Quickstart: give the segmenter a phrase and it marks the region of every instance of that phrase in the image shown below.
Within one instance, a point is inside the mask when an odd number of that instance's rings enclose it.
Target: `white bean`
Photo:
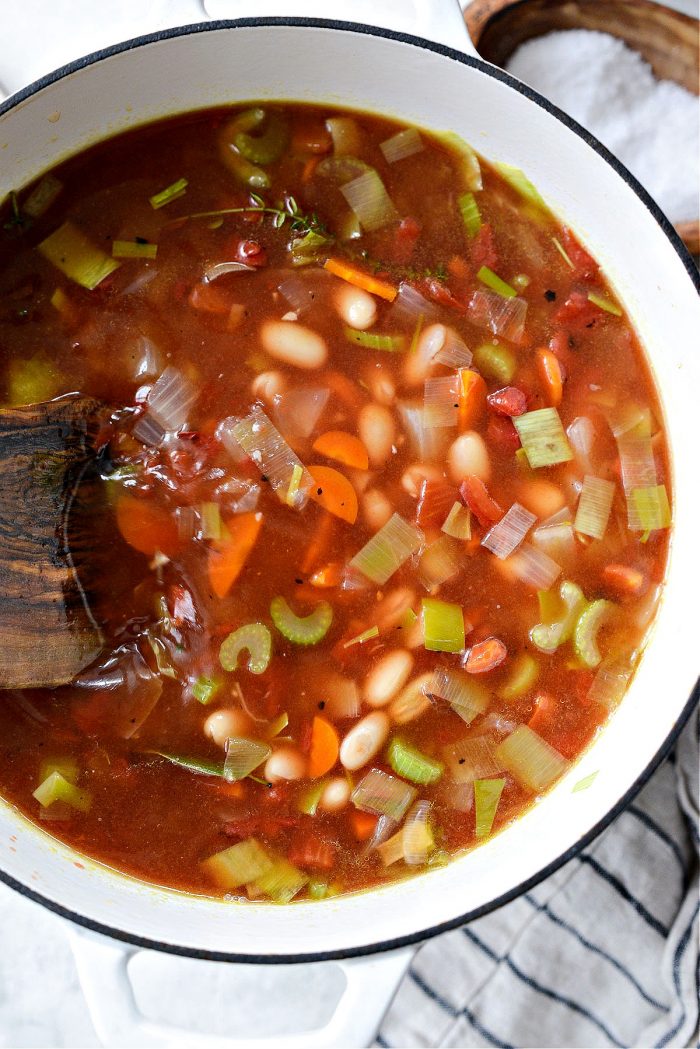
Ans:
[[[431,702],[427,694],[426,690],[433,678],[433,672],[426,672],[411,681],[397,697],[392,701],[388,712],[394,722],[398,724],[404,724],[419,717],[431,707]]]
[[[374,757],[382,746],[388,734],[390,726],[389,717],[381,709],[367,715],[347,733],[340,747],[340,760],[342,765],[350,771],[354,771],[362,767]]]
[[[364,406],[359,413],[358,422],[358,430],[360,438],[367,449],[370,463],[373,467],[383,467],[391,455],[392,447],[395,442],[395,427],[394,418],[388,408],[382,405],[372,403]]]
[[[277,396],[284,392],[287,384],[285,376],[280,371],[267,371],[259,374],[254,378],[251,384],[251,392],[253,396],[266,402],[271,405]]]
[[[328,781],[324,787],[319,800],[318,806],[322,811],[335,812],[342,810],[349,802],[351,790],[350,785],[346,779],[342,777],[334,777]]]
[[[439,481],[445,479],[441,470],[429,464],[419,463],[415,463],[408,467],[402,475],[401,482],[401,487],[413,498],[418,499],[424,481]]]
[[[456,438],[448,450],[447,459],[451,477],[457,483],[463,481],[468,475],[473,474],[485,482],[489,479],[491,472],[489,453],[481,436],[473,431],[467,431]]]
[[[224,748],[228,739],[247,735],[251,728],[251,720],[245,712],[236,708],[220,709],[213,712],[206,718],[203,727],[204,734],[210,738],[219,746]]]
[[[322,366],[327,358],[327,346],[324,339],[309,328],[295,322],[267,320],[261,327],[260,337],[263,348],[272,356],[279,360],[303,369],[314,369]]]
[[[441,324],[431,324],[423,330],[418,340],[415,351],[404,355],[404,380],[408,385],[417,386],[421,385],[431,372],[434,366],[433,359],[445,342],[446,332],[445,326]]]
[[[363,688],[363,698],[371,707],[381,707],[388,703],[406,683],[411,673],[414,662],[411,653],[404,649],[396,649],[384,655],[373,668],[366,677]]]
[[[375,300],[368,292],[345,283],[336,289],[335,300],[336,308],[343,322],[354,329],[365,330],[372,326],[376,320],[377,308]]]
[[[285,780],[296,780],[304,777],[306,770],[306,761],[302,754],[295,748],[291,746],[282,746],[273,751],[267,760],[264,771],[264,778],[271,783],[275,783]]]
[[[362,495],[361,501],[363,517],[368,526],[374,531],[378,531],[392,517],[393,507],[388,498],[379,489],[370,489]]]
[[[391,375],[380,365],[375,365],[366,372],[366,381],[370,394],[377,403],[387,406],[391,406],[395,403],[396,395],[396,390],[395,383]]]

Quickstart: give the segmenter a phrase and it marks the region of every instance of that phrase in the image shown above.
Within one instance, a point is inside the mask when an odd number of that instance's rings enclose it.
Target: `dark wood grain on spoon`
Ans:
[[[73,394],[50,402],[0,410],[0,688],[54,687],[69,682],[99,654],[103,644],[102,632],[90,608],[90,594],[99,568],[94,557],[103,491],[95,466],[97,446],[109,410],[99,401]]]

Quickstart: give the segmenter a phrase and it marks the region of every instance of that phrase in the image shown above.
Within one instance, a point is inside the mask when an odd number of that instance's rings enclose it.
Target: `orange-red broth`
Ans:
[[[138,877],[193,891],[286,899],[356,890],[440,863],[476,842],[474,793],[469,781],[455,788],[453,764],[431,785],[417,785],[413,804],[426,800],[429,842],[418,865],[376,849],[377,815],[360,811],[347,796],[371,768],[392,774],[385,747],[395,735],[438,763],[465,738],[484,738],[494,747],[522,724],[529,726],[569,764],[590,741],[610,711],[590,693],[597,669],[582,666],[569,640],[550,655],[537,650],[528,633],[541,620],[537,591],[480,544],[489,527],[471,514],[472,540],[454,540],[459,570],[431,594],[464,609],[466,654],[426,651],[421,634],[421,601],[429,595],[413,555],[381,586],[345,567],[392,511],[421,526],[428,543],[435,540],[465,477],[449,467],[449,448],[464,428],[479,434],[484,446],[467,460],[503,512],[517,500],[541,521],[566,506],[574,516],[584,471],[616,483],[612,512],[602,540],[576,534],[551,593],[566,579],[579,584],[589,602],[604,597],[620,608],[598,635],[603,659],[634,668],[664,571],[667,533],[630,531],[610,418],[629,404],[648,410],[659,485],[668,473],[657,398],[630,322],[588,301],[588,290],[616,302],[599,269],[567,230],[481,161],[480,231],[467,233],[458,202],[470,183],[458,148],[421,131],[422,150],[389,165],[379,146],[401,128],[375,116],[352,114],[349,129],[354,155],[378,171],[396,210],[395,220],[348,240],[353,218],[336,178],[318,172],[335,150],[323,109],[287,105],[279,110],[290,134],[281,158],[266,165],[271,188],[253,191],[271,207],[293,197],[304,216],[315,212],[328,237],[302,267],[290,265],[290,222],[276,229],[271,214],[251,212],[185,219],[195,213],[260,206],[222,160],[232,111],[219,110],[153,125],[94,147],[55,170],[63,189],[42,215],[27,224],[7,204],[0,242],[0,339],[5,403],[20,403],[79,389],[118,408],[104,474],[127,544],[117,530],[99,608],[109,640],[101,663],[87,673],[93,685],[3,695],[0,704],[0,779],[3,794],[33,820],[80,851]],[[397,726],[389,703],[387,739],[366,765],[348,772],[337,759],[317,780],[333,780],[337,811],[313,810],[314,780],[308,776],[314,716],[324,718],[341,740],[372,708],[364,701],[367,676],[395,648],[410,652],[410,681],[440,666],[460,671],[475,644],[498,638],[508,655],[478,678],[489,704],[469,725],[439,697],[417,703],[415,717]],[[459,335],[473,352],[488,341],[506,349],[515,364],[507,382],[482,367],[484,380],[454,425],[439,430],[438,452],[422,465],[396,404],[422,400],[425,377],[453,374],[444,364],[421,366],[421,337],[438,322]],[[304,464],[331,467],[349,479],[360,505],[353,524],[308,501],[302,508],[287,506],[248,457],[237,461],[219,439],[221,419],[246,416],[256,402],[277,425]],[[556,404],[564,428],[583,415],[593,435],[588,467],[579,458],[531,471],[522,457],[513,423],[484,398],[503,387],[516,387],[530,411]],[[374,332],[405,336],[402,353],[358,346],[348,340],[338,303],[355,286],[322,268],[329,257],[394,288],[411,284],[430,306],[425,315],[403,314],[377,294]],[[156,259],[127,259],[91,292],[69,279],[36,248],[68,219],[109,255],[114,240],[157,243]],[[236,579],[217,597],[206,569],[221,544],[200,537],[201,521],[185,508],[215,503],[224,523],[237,530],[235,503],[251,484],[259,485],[260,532]],[[156,448],[131,434],[155,379],[169,366],[197,393],[181,434]],[[264,893],[202,865],[212,855],[251,838],[298,870],[297,890]],[[155,752],[222,765],[227,734],[259,739],[293,754],[280,767],[300,778],[265,780],[278,761],[235,783],[177,766]],[[528,307],[524,331],[516,342],[497,337],[469,313],[482,264],[513,285]],[[273,358],[261,342],[261,326],[290,313],[327,344],[325,364],[305,370]],[[264,672],[221,669],[218,649],[228,633],[252,621],[270,628],[273,658]],[[272,626],[269,604],[279,594],[302,616],[324,599],[333,607],[333,624],[318,644],[300,648]],[[73,760],[72,778],[90,807],[84,812],[60,801],[43,808],[32,796],[52,758]],[[339,430],[364,438],[373,465],[360,470],[312,450],[319,435]],[[485,778],[504,780],[492,831],[517,817],[537,793],[499,764]],[[94,688],[115,649],[142,668],[137,687]],[[328,392],[327,402],[307,438],[290,431],[308,412],[289,400],[306,387]],[[377,452],[365,409],[378,403],[391,428],[386,457]],[[299,320],[277,287],[292,276],[310,297]],[[537,674],[517,696],[505,697],[525,652]],[[182,177],[187,192],[156,210],[148,198]],[[218,692],[206,706],[193,697],[192,686],[203,675],[216,680]],[[213,263],[255,262],[255,268],[203,280]],[[218,719],[217,742],[206,731],[218,711],[237,711],[228,722]],[[354,688],[359,701],[354,717],[342,716]],[[347,643],[375,626],[379,633],[363,642]],[[399,836],[405,819],[381,831]],[[148,634],[160,647],[161,672]]]

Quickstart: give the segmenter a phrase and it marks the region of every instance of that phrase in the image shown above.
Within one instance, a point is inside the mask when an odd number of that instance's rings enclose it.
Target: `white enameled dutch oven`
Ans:
[[[522,818],[484,845],[440,870],[361,894],[284,907],[233,904],[155,888],[85,860],[0,803],[0,874],[8,884],[75,922],[79,971],[99,1035],[109,1045],[188,1045],[194,1036],[147,1022],[136,1009],[125,969],[129,954],[140,946],[220,961],[289,962],[335,959],[345,968],[347,989],[330,1024],[320,1031],[245,1045],[363,1045],[369,1040],[416,943],[484,913],[517,896],[574,855],[617,815],[667,752],[697,697],[698,645],[698,420],[700,310],[693,264],[667,221],[640,186],[591,136],[526,87],[475,57],[456,0],[352,0],[354,16],[389,28],[320,19],[333,8],[317,0],[294,0],[294,18],[279,9],[288,5],[209,0],[209,14],[256,14],[254,18],[187,26],[134,40],[80,60],[11,97],[0,109],[0,197],[89,144],[145,122],[189,110],[248,100],[302,100],[384,113],[430,128],[454,130],[488,158],[519,166],[601,262],[638,329],[659,385],[672,454],[675,518],[668,573],[661,608],[632,688],[606,727],[570,773]],[[592,772],[599,773],[588,790],[572,793],[573,785]],[[233,1040],[196,1037],[197,1044],[238,1045]]]

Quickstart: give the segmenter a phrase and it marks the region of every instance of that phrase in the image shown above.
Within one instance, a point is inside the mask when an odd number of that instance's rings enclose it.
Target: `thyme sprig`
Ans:
[[[186,218],[202,218],[217,217],[234,214],[256,213],[273,215],[273,228],[280,229],[288,222],[292,231],[303,234],[314,233],[324,237],[328,236],[328,232],[315,211],[309,214],[302,212],[295,198],[290,195],[285,196],[283,203],[277,206],[267,204],[264,199],[256,194],[250,194],[251,203],[243,206],[191,214]],[[179,218],[172,221],[181,221]]]

